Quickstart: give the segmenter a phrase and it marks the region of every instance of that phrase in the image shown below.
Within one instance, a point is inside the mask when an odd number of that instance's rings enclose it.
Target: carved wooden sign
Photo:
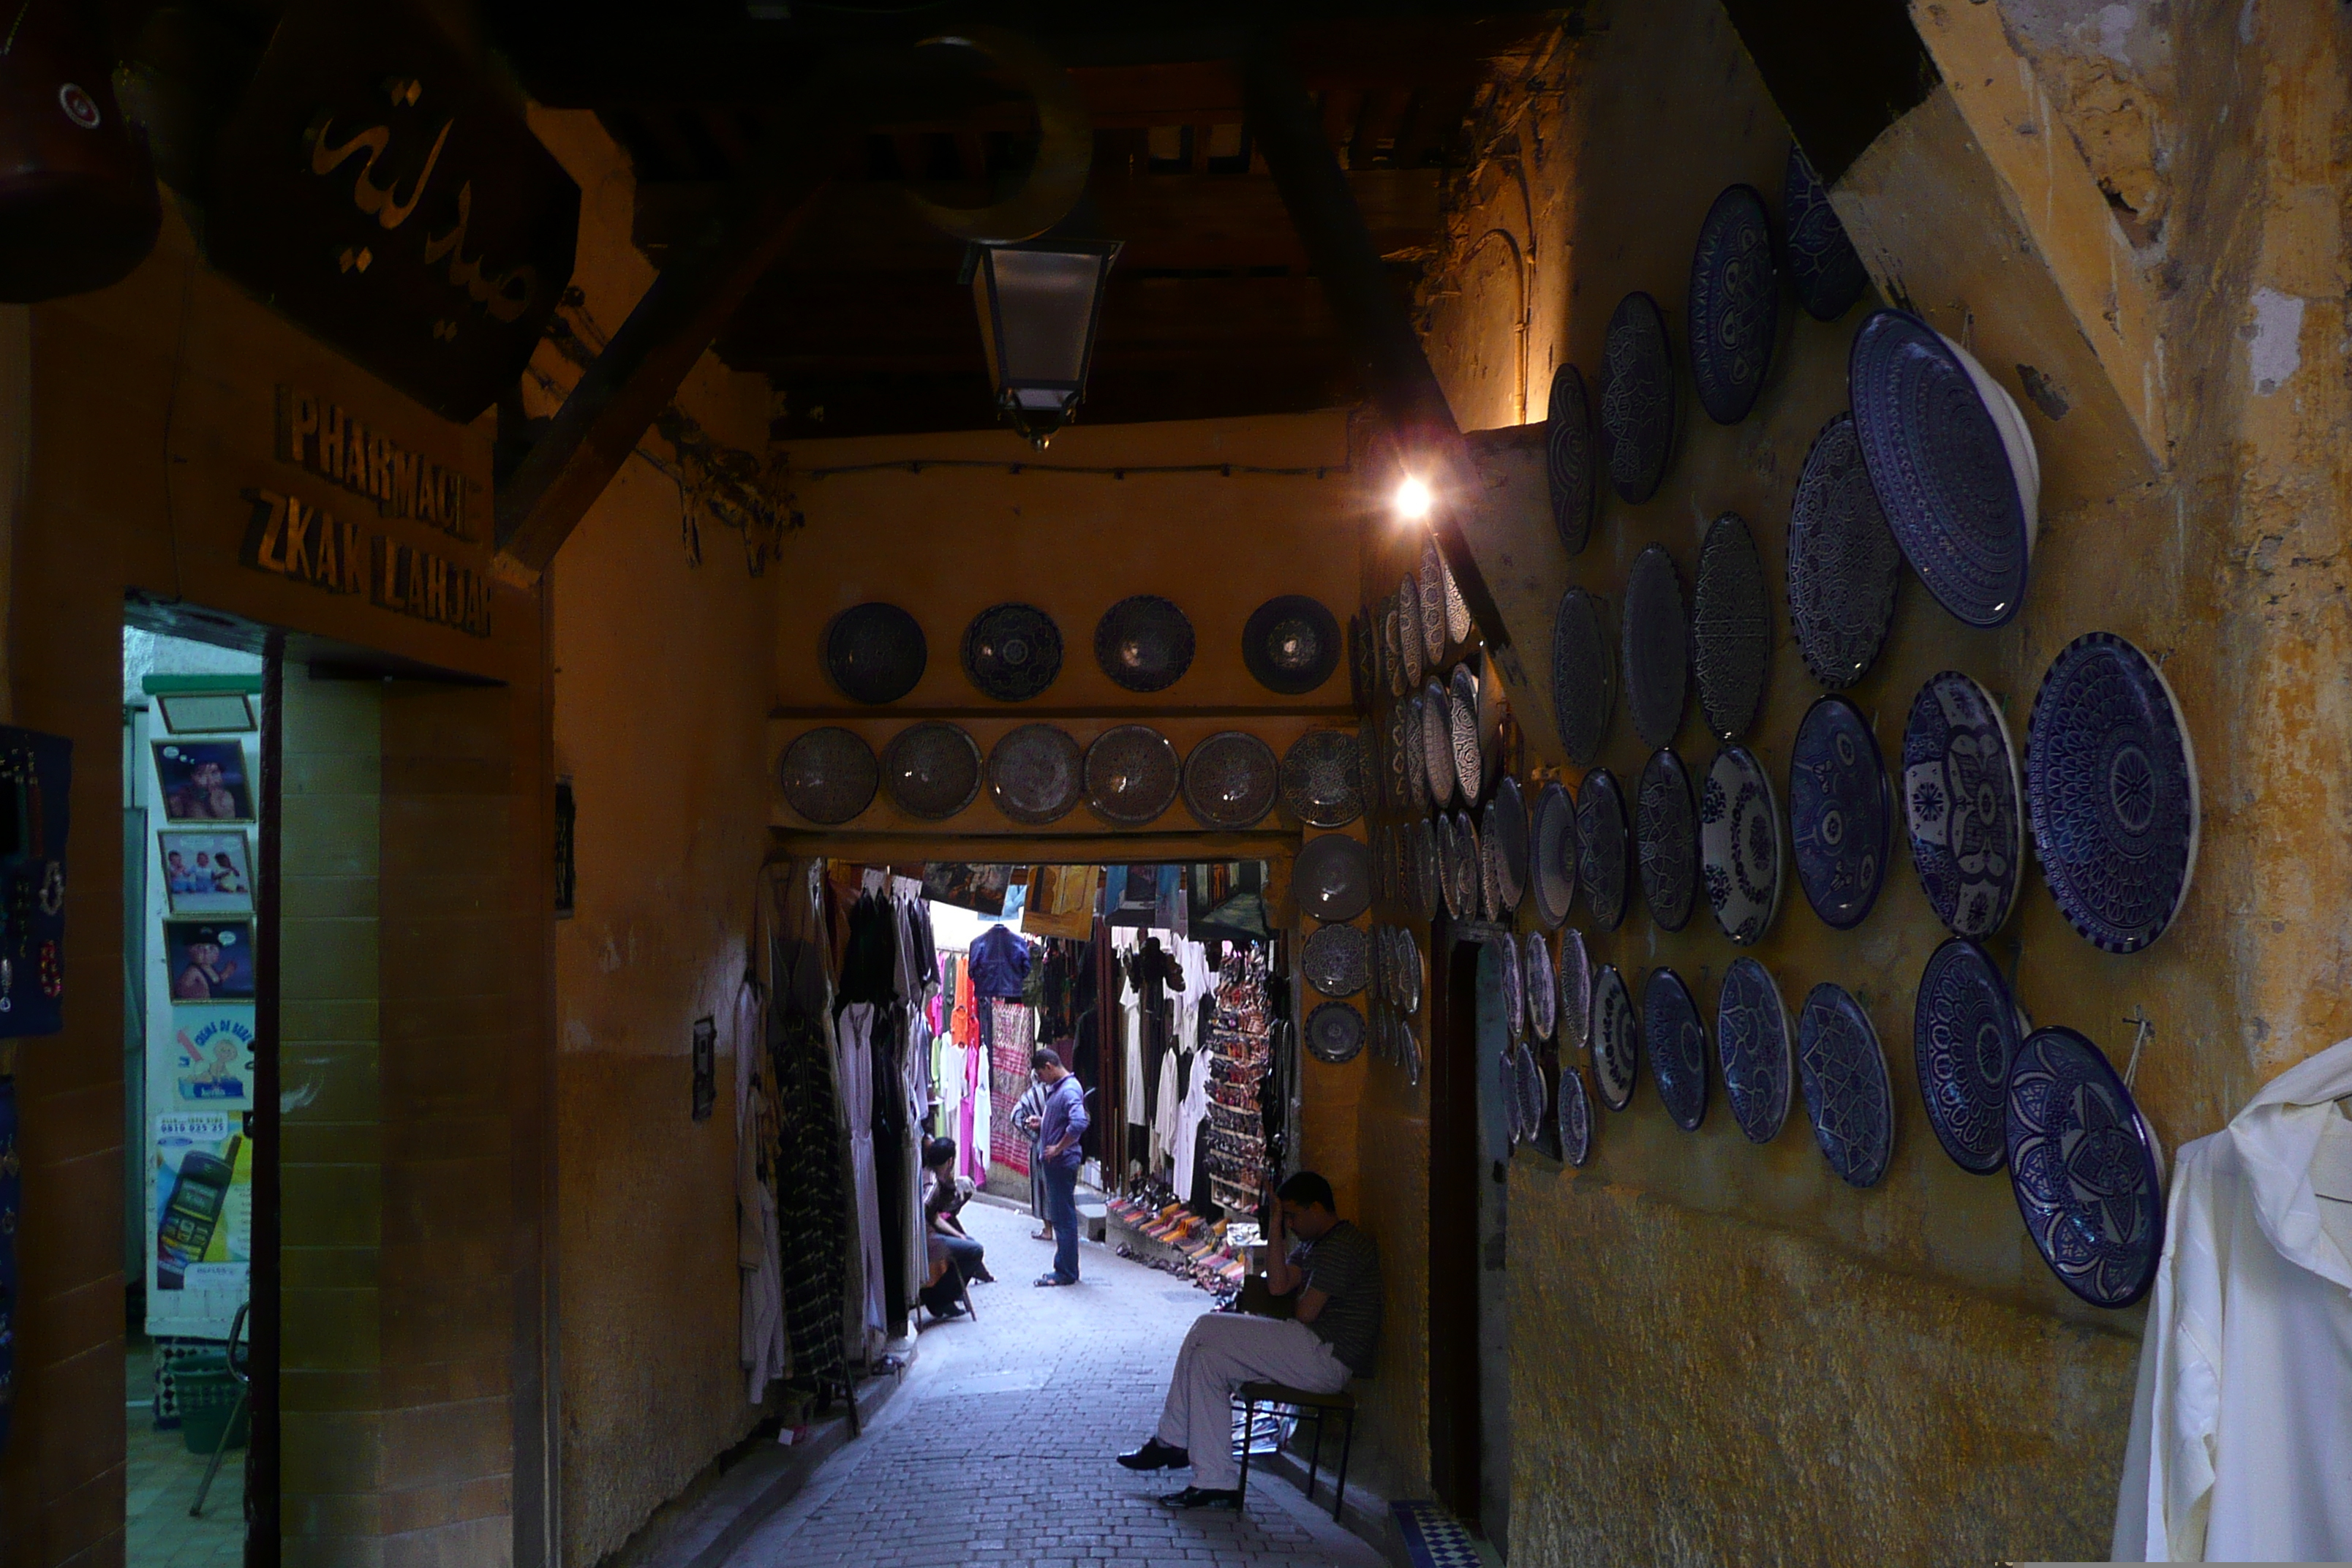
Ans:
[[[412,0],[296,0],[286,7],[259,68],[219,142],[204,241],[211,263],[320,338],[445,417],[469,422],[519,377],[572,272],[580,191],[521,117]]]

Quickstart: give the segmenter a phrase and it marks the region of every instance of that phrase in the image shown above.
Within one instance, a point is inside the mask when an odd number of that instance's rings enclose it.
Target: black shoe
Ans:
[[[1163,1443],[1155,1436],[1137,1449],[1117,1456],[1117,1462],[1128,1468],[1139,1471],[1170,1468],[1189,1468],[1191,1463],[1188,1450]]]
[[[1172,1509],[1186,1510],[1203,1507],[1233,1510],[1240,1506],[1242,1495],[1238,1489],[1206,1489],[1190,1485],[1180,1491],[1161,1496],[1157,1500]]]
[[[1033,1283],[1034,1287],[1050,1288],[1074,1286],[1078,1282],[1076,1279],[1065,1279],[1056,1274],[1050,1273],[1038,1277]]]

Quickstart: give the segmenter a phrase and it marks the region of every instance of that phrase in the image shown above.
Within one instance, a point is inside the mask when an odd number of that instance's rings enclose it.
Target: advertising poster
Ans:
[[[176,1110],[205,1108],[242,1110],[249,1108],[253,1079],[254,1020],[251,1006],[216,1006],[180,1009],[173,1014],[174,1039],[169,1065]]]
[[[158,1293],[233,1290],[241,1300],[247,1284],[252,1245],[252,1152],[245,1112],[201,1110],[154,1117],[155,1246],[151,1289]]]

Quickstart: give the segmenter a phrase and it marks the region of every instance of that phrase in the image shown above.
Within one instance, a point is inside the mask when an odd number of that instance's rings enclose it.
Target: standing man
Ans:
[[[1081,1160],[1080,1141],[1089,1123],[1081,1087],[1051,1047],[1038,1046],[1033,1052],[1033,1067],[1045,1093],[1038,1135],[1038,1149],[1047,1199],[1047,1215],[1055,1241],[1055,1269],[1034,1281],[1039,1287],[1068,1286],[1078,1282],[1078,1247],[1075,1187]]]
[[[1318,1173],[1299,1172],[1282,1184],[1270,1208],[1268,1286],[1292,1310],[1285,1318],[1211,1312],[1197,1319],[1180,1351],[1158,1429],[1147,1444],[1117,1458],[1131,1470],[1192,1468],[1194,1483],[1160,1500],[1175,1508],[1239,1506],[1238,1467],[1232,1452],[1232,1393],[1243,1383],[1265,1379],[1318,1394],[1337,1392],[1353,1375],[1368,1373],[1372,1367],[1383,1303],[1376,1245],[1363,1231],[1336,1215],[1332,1188]]]

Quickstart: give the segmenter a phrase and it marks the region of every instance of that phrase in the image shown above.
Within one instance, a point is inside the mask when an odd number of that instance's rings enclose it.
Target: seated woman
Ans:
[[[954,1140],[940,1138],[929,1141],[923,1150],[923,1203],[929,1254],[931,1260],[930,1278],[919,1294],[922,1305],[937,1316],[952,1317],[961,1314],[960,1302],[966,1282],[983,1283],[994,1280],[984,1263],[984,1247],[964,1231],[957,1215],[972,1191],[969,1181],[953,1176],[959,1148]]]

